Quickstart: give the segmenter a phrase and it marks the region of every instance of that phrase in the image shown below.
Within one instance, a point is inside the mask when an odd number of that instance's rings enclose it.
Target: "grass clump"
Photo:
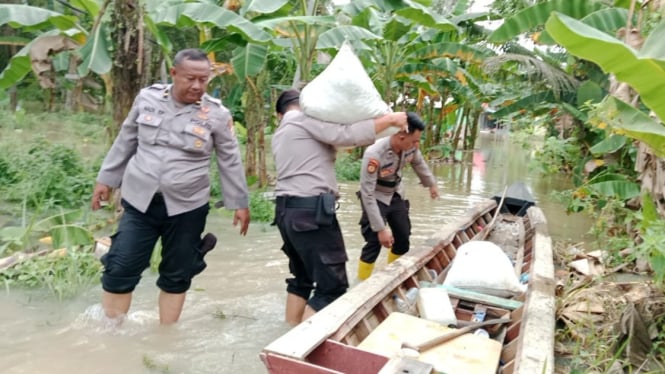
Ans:
[[[32,257],[0,272],[0,276],[6,288],[14,287],[35,289],[40,288],[49,290],[60,300],[74,296],[91,285],[99,281],[101,275],[102,267],[100,262],[91,251],[83,248],[67,249],[63,248],[47,254]]]

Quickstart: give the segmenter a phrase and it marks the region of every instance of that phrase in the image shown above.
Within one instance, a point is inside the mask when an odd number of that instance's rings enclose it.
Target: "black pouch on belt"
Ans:
[[[315,221],[318,225],[323,226],[328,226],[332,225],[335,214],[335,209],[336,199],[334,194],[330,193],[324,193],[319,196],[317,204],[315,217]]]

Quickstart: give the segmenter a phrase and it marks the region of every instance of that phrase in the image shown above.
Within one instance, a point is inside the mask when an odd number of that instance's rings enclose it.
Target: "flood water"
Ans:
[[[280,250],[281,240],[277,229],[267,224],[253,223],[247,236],[242,238],[232,226],[230,216],[215,210],[208,220],[208,230],[219,236],[218,246],[206,257],[209,267],[193,281],[180,322],[174,326],[162,327],[158,325],[156,276],[148,271],[135,292],[132,307],[125,323],[118,327],[104,324],[99,303],[100,287],[95,286],[73,300],[57,301],[52,296],[36,292],[14,291],[1,293],[0,301],[0,372],[8,374],[27,373],[203,373],[266,373],[258,355],[263,347],[290,328],[282,321],[285,295],[285,279],[288,275],[287,260]],[[426,189],[419,186],[417,177],[409,170],[404,179],[411,204],[411,218],[413,227],[412,246],[420,246],[446,223],[462,213],[476,202],[503,193],[504,186],[519,181],[525,182],[548,218],[550,233],[554,240],[579,240],[589,229],[589,220],[582,216],[565,214],[564,207],[549,197],[552,191],[568,187],[570,183],[559,176],[542,177],[528,167],[532,153],[491,133],[481,136],[477,151],[468,154],[464,163],[431,165],[438,181],[441,198],[432,202]],[[341,205],[338,213],[350,259],[347,268],[352,286],[356,284],[355,274],[362,241],[359,229],[360,206],[354,194],[358,187],[357,182],[341,184]],[[386,265],[385,249],[377,261],[377,268]]]

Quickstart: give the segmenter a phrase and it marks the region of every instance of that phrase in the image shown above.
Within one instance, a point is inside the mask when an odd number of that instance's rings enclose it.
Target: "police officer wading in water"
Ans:
[[[294,278],[287,279],[286,322],[295,326],[332,302],[347,291],[348,283],[345,265],[347,256],[340,228],[335,213],[338,190],[334,166],[336,155],[335,146],[358,146],[374,143],[377,133],[393,126],[406,129],[406,112],[392,113],[376,118],[349,125],[328,123],[309,117],[300,111],[298,90],[287,90],[281,94],[276,103],[276,111],[281,123],[272,138],[272,149],[277,172],[275,222],[278,227],[284,243],[282,249],[289,259],[289,269]]]
[[[121,187],[123,213],[109,251],[102,259],[104,270],[102,277],[103,296],[101,303],[108,318],[122,317],[129,311],[133,291],[143,272],[149,265],[151,254],[159,237],[162,248],[157,285],[161,290],[159,297],[160,324],[171,324],[179,319],[191,279],[205,268],[204,255],[215,246],[216,238],[210,234],[201,239],[209,209],[210,190],[209,169],[212,153],[215,153],[223,191],[225,208],[235,210],[233,225],[240,224],[240,235],[246,235],[250,221],[247,184],[230,113],[219,100],[206,95],[206,89],[210,74],[210,64],[204,52],[197,49],[186,49],[177,53],[170,73],[173,85],[156,84],[142,90],[136,97],[133,105],[100,169],[92,200],[92,210],[99,209],[102,201],[108,200],[111,188]]]
[[[422,185],[429,188],[431,198],[435,200],[439,196],[435,179],[418,148],[421,135],[425,128],[424,123],[414,112],[408,112],[408,133],[400,132],[387,138],[382,138],[365,150],[361,170],[361,187],[359,195],[361,199],[363,212],[360,222],[362,234],[366,241],[361,253],[358,271],[358,278],[364,280],[370,276],[382,246],[389,248],[388,263],[390,263],[409,250],[411,229],[409,214],[409,202],[405,198],[405,189],[401,182],[403,166],[410,164],[418,176]]]

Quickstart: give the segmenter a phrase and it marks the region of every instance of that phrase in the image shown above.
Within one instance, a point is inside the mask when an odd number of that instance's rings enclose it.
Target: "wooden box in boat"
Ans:
[[[517,274],[527,273],[529,279],[527,292],[515,299],[500,298],[447,287],[458,321],[471,321],[476,311],[483,310],[489,318],[509,318],[511,322],[489,330],[494,340],[500,343],[500,361],[493,364],[499,373],[553,373],[554,365],[553,343],[554,339],[554,275],[551,240],[548,235],[546,219],[539,207],[531,206],[522,217],[505,212],[505,203],[499,214],[496,198],[479,203],[454,222],[445,226],[429,247],[415,248],[382,270],[378,271],[327,307],[272,342],[263,349],[260,356],[269,373],[375,373],[402,372],[400,358],[392,353],[369,348],[370,343],[364,342],[396,310],[393,294],[405,298],[405,291],[412,287],[420,287],[422,282],[436,282],[428,268],[433,270],[443,279],[459,247],[468,241],[485,237],[485,232],[494,226],[494,220],[519,223],[518,245],[514,260]],[[490,232],[487,240],[492,240],[501,235]],[[411,373],[432,371],[425,368]]]

